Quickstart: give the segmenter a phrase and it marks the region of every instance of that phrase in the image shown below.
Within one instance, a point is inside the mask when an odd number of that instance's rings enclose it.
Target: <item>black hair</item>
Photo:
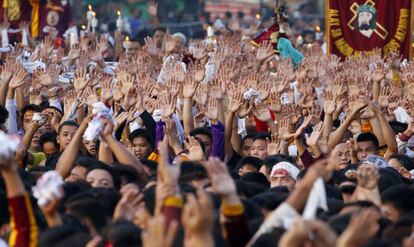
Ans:
[[[130,133],[129,137],[128,137],[131,142],[133,142],[133,140],[140,137],[145,139],[149,144],[151,147],[152,149],[154,146],[154,141],[153,139],[146,129],[137,129]]]
[[[108,225],[104,232],[104,236],[105,242],[110,242],[113,247],[129,247],[142,246],[141,237],[141,229],[137,227],[131,222],[124,220],[118,220]]]
[[[414,168],[414,160],[408,156],[403,154],[398,154],[390,157],[390,159],[394,159],[398,160],[399,163],[401,163],[401,165],[409,171],[413,170]]]
[[[254,139],[255,135],[256,134],[248,134],[242,138],[241,142],[241,146],[243,146],[245,141],[248,139]]]
[[[389,123],[389,124],[393,131],[395,135],[400,134],[398,133],[402,133],[407,129],[408,125],[409,124],[399,122],[397,121],[392,121],[390,122]]]
[[[100,202],[94,194],[88,191],[87,192],[76,194],[68,199],[65,204],[66,212],[70,215],[74,216],[81,221],[88,218],[91,222],[93,227],[99,232],[104,228],[107,223],[107,217],[105,217],[106,213],[105,206],[102,202]]]
[[[167,28],[163,26],[158,26],[154,28],[152,34],[153,32],[153,36],[157,31],[160,31],[166,33],[167,32]]]
[[[8,111],[4,106],[0,105],[0,125],[6,124],[5,123],[9,116],[9,112]]]
[[[150,169],[151,173],[155,173],[157,169],[157,162],[152,160],[146,159],[140,159],[140,161],[142,164]]]
[[[134,168],[131,166],[126,165],[118,163],[113,163],[112,166],[119,176],[121,180],[121,185],[125,185],[126,184],[131,183],[135,184],[141,188],[144,184],[143,181],[140,181],[140,177],[138,171]]]
[[[107,165],[97,164],[99,162],[95,162],[97,163],[89,167],[86,174],[88,174],[92,171],[97,169],[104,170],[110,174],[112,178],[114,186],[114,187],[117,191],[120,187],[121,183],[121,179],[118,174],[116,170],[111,166]],[[94,159],[92,158],[87,158],[90,159]]]
[[[195,162],[184,161],[186,162],[182,162],[181,167],[180,180],[179,178],[180,183],[188,183],[194,180],[199,180],[208,178],[207,172],[204,166],[199,163]]]
[[[190,133],[190,136],[194,136],[193,137],[197,135],[204,135],[208,136],[211,141],[212,139],[212,134],[210,129],[206,127],[199,127],[201,128],[197,128],[193,129]]]
[[[96,167],[107,166],[105,163],[95,158],[90,157],[86,156],[82,156],[78,157],[75,163],[76,166],[80,166],[83,167],[88,170],[91,168]]]
[[[58,129],[58,133],[59,135],[61,131],[64,126],[73,126],[77,128],[79,128],[79,126],[77,122],[73,120],[67,120],[65,121],[61,124],[60,125]]]
[[[39,243],[39,247],[81,247],[85,246],[89,241],[91,237],[86,233],[78,228],[71,225],[64,224],[66,225],[57,226],[57,227],[48,228],[40,234]]]
[[[29,105],[25,105],[21,110],[21,120],[23,123],[24,116],[26,112],[31,111],[39,113],[43,110],[42,109],[40,106],[33,104],[27,104]]]
[[[283,235],[286,231],[283,227],[274,227],[270,232],[262,234],[253,244],[252,246],[255,247],[277,247],[280,239],[281,239]]]
[[[254,182],[262,185],[269,189],[270,185],[270,184],[266,176],[260,172],[249,172],[241,177],[241,181],[250,182]]]
[[[281,205],[287,198],[288,197],[288,193],[273,192],[268,192],[262,193],[257,195],[253,197],[253,202],[254,202],[261,207],[269,211],[271,211],[275,209]]]
[[[246,156],[248,157],[244,157],[239,160],[236,166],[235,170],[236,174],[244,165],[248,164],[253,165],[258,171],[260,168],[263,164],[263,160],[260,159],[256,157],[250,156]]]
[[[379,142],[377,137],[373,134],[369,132],[365,132],[360,134],[359,134],[356,140],[358,143],[361,142],[368,142],[368,141],[373,143],[376,150],[380,149],[379,148]]]
[[[249,198],[252,198],[257,195],[261,193],[264,193],[268,188],[265,186],[261,184],[255,182],[251,182],[247,181],[236,180],[235,182],[238,194],[241,196]]]
[[[400,216],[408,212],[414,208],[414,190],[409,187],[410,186],[405,185],[401,184],[403,185],[399,185],[391,187],[387,189],[381,193],[381,200],[383,204],[391,203],[399,212]]]
[[[59,147],[59,144],[57,142],[57,133],[54,131],[50,131],[52,132],[46,132],[42,134],[39,138],[39,143],[40,147],[43,147],[44,144],[48,142],[50,142],[54,144],[55,146]]]
[[[254,141],[259,140],[270,140],[271,138],[271,137],[270,133],[264,132],[258,132],[260,133],[256,133],[253,138]]]
[[[155,209],[155,186],[153,186],[143,191],[145,206],[146,209],[150,215],[154,215]]]

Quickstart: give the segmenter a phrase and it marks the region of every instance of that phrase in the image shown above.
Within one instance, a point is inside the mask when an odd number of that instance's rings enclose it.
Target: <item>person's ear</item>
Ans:
[[[59,135],[57,135],[56,140],[59,145],[60,145],[60,139]]]

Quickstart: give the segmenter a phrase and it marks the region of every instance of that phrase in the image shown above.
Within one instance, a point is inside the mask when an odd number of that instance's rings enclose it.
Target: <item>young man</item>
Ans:
[[[251,147],[250,154],[251,156],[256,157],[263,160],[268,157],[267,148],[267,144],[269,139],[270,141],[270,135],[266,133],[258,133],[253,139],[253,143]]]
[[[379,148],[379,142],[377,138],[374,134],[367,132],[363,133],[357,136],[358,152],[357,154],[360,161],[364,159],[369,155],[378,154]]]
[[[131,141],[134,154],[138,159],[148,159],[154,149],[154,145],[150,135],[149,134],[146,129],[138,129],[129,134],[129,140]]]

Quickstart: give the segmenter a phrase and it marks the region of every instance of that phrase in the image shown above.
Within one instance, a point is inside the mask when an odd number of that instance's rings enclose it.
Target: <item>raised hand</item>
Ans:
[[[324,110],[325,114],[331,115],[335,112],[336,108],[336,105],[334,100],[333,95],[331,92],[331,90],[324,90],[323,94],[324,102]]]
[[[55,64],[50,64],[46,69],[46,71],[41,71],[40,74],[38,74],[41,85],[42,85],[45,87],[49,87],[54,85],[57,83],[58,79],[61,69],[59,65]]]
[[[272,120],[270,112],[266,105],[262,103],[258,103],[260,104],[255,104],[255,106],[253,108],[253,113],[257,119],[263,122],[271,121]]]
[[[306,116],[303,122],[299,128],[298,127],[295,133],[294,132],[294,137],[295,139],[299,139],[304,133],[306,129],[309,125],[313,117],[310,115]]]
[[[188,159],[192,161],[196,161],[200,162],[203,161],[205,156],[202,148],[200,142],[193,137],[191,136],[188,137],[188,142],[186,142],[186,146],[188,150]]]
[[[270,94],[269,103],[269,107],[268,105],[269,110],[273,111],[273,112],[277,113],[281,112],[282,108],[282,106],[280,100],[280,94],[276,92],[271,92]]]
[[[210,96],[213,97],[218,100],[222,99],[226,91],[225,86],[219,79],[214,79],[210,84],[210,90],[209,88]]]
[[[208,101],[208,111],[207,109],[206,115],[210,120],[214,122],[218,120],[219,109],[218,108],[218,102],[216,98],[210,97]]]
[[[104,78],[101,84],[102,88],[100,96],[101,101],[104,102],[108,101],[108,100],[112,99],[113,95],[112,88],[112,79],[111,77],[108,77]]]
[[[252,110],[253,106],[253,102],[247,101],[248,100],[243,100],[242,104],[237,113],[237,114],[239,118],[243,118],[247,116]]]
[[[141,237],[143,243],[143,247],[170,247],[174,246],[174,241],[178,228],[178,223],[175,221],[171,222],[168,226],[164,217],[165,216],[161,214],[154,217],[148,220],[148,225],[146,229],[142,232]]]
[[[378,99],[378,105],[384,108],[388,108],[390,101],[389,100],[392,93],[390,89],[390,87],[382,87],[380,91],[380,95]]]
[[[279,154],[280,150],[280,148],[281,138],[275,135],[272,135],[270,142],[268,139],[267,151],[268,155],[275,155]]]
[[[206,168],[211,182],[212,190],[216,193],[221,197],[227,197],[237,195],[237,191],[236,186],[234,181],[230,175],[226,166],[219,158],[214,157],[210,157],[206,163]]]
[[[85,89],[83,95],[83,99],[85,99],[88,106],[92,107],[94,103],[100,102],[97,94],[92,88],[89,87]]]
[[[171,94],[166,95],[161,101],[161,105],[162,113],[165,118],[169,118],[175,113],[176,109],[176,96],[175,96],[170,93]]]
[[[197,191],[198,199],[193,195],[191,194],[188,195],[186,204],[184,206],[182,214],[182,220],[183,226],[186,236],[205,236],[212,237],[212,233],[214,225],[214,218],[213,203],[211,199],[207,193],[203,191]]]
[[[317,146],[321,138],[323,131],[323,122],[319,122],[314,128],[310,136],[308,137],[306,137],[306,144],[311,147]]]
[[[200,42],[197,42],[194,47],[190,50],[192,53],[193,57],[197,59],[198,60],[200,60],[206,57],[207,55],[207,46],[206,46]]]
[[[257,51],[256,58],[259,62],[262,62],[274,54],[272,44],[268,41],[266,41],[262,43]]]
[[[243,94],[239,91],[234,93],[233,93],[231,98],[229,99],[228,110],[229,112],[233,113],[237,112],[240,107],[241,107],[243,99]]]
[[[279,136],[282,140],[286,141],[292,137],[292,135],[289,130],[290,122],[289,118],[288,117],[284,117],[280,122],[279,132]]]
[[[152,37],[146,37],[145,39],[144,37],[145,44],[144,48],[151,56],[158,57],[160,55],[161,51],[157,46],[156,42],[155,41]]]
[[[0,79],[2,83],[8,83],[11,79],[13,75],[13,69],[14,69],[12,64],[10,63],[5,63],[1,68],[1,70]]]
[[[9,83],[9,87],[15,89],[22,86],[24,84],[26,76],[27,75],[25,70],[23,69],[25,68],[19,68],[15,74],[13,76]]]
[[[130,89],[126,95],[125,95],[123,103],[124,110],[128,110],[137,103],[137,99],[138,91],[139,89],[135,86],[131,88]]]
[[[92,78],[87,78],[87,69],[84,69],[80,68],[75,72],[74,81],[74,87],[76,91],[81,91],[85,89],[89,83],[91,79]]]

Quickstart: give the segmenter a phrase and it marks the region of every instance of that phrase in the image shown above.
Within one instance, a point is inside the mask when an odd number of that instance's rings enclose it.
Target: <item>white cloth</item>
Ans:
[[[285,202],[278,207],[278,208],[271,212],[271,213],[266,219],[252,238],[247,245],[248,246],[252,246],[257,239],[263,234],[270,232],[273,228],[282,227],[286,229],[288,229],[291,227],[295,220],[299,215],[296,211],[292,206]]]
[[[7,130],[8,130],[8,134],[18,134],[17,115],[17,105],[15,99],[6,99],[6,108],[9,114],[6,124]]]
[[[305,208],[303,212],[303,219],[308,220],[312,220],[316,218],[317,208],[321,208],[326,211],[328,210],[326,198],[326,193],[323,180],[322,178],[318,178],[314,183],[311,191],[307,200]]]
[[[59,199],[62,198],[63,194],[62,195],[61,188],[63,184],[64,184],[63,179],[60,174],[55,171],[49,171],[45,173],[44,173],[37,181],[36,185],[32,187],[33,194],[36,199],[37,197],[37,202],[39,206],[43,206],[46,205],[55,197]]]

